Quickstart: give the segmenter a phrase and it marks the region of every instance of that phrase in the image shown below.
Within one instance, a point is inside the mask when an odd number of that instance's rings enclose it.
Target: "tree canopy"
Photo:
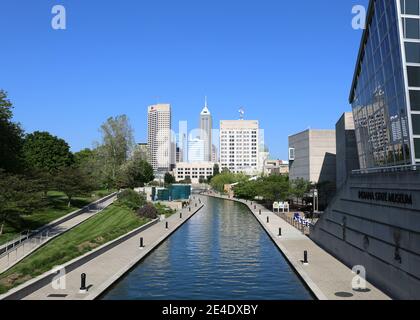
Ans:
[[[133,130],[126,115],[121,115],[119,116],[110,118],[102,125],[100,129],[102,136],[102,140],[97,149],[97,155],[99,159],[100,165],[102,168],[103,181],[110,186],[115,185],[119,174],[119,169],[126,163],[134,148],[134,141]]]
[[[123,165],[119,171],[117,181],[117,186],[120,188],[130,188],[143,187],[147,183],[154,180],[154,174],[152,166],[144,159],[144,155],[140,151],[136,150],[133,154],[131,158]]]
[[[20,124],[12,122],[13,113],[12,111],[13,107],[12,103],[8,100],[6,92],[0,89],[0,168],[1,168],[9,172],[18,172],[21,168],[21,151],[23,143],[23,136],[24,134]]]
[[[42,170],[50,172],[56,171],[60,168],[72,165],[74,162],[73,154],[70,152],[70,148],[66,141],[50,134],[51,133],[36,131],[35,133],[29,134],[25,137],[23,148],[23,152],[25,163],[29,168]]]

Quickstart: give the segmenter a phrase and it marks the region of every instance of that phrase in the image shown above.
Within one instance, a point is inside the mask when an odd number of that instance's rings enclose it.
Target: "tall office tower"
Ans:
[[[218,152],[217,148],[213,143],[212,145],[212,153],[211,162],[216,163],[220,162],[218,160]]]
[[[239,120],[222,120],[220,123],[220,154],[221,170],[225,169],[229,169],[231,172],[238,173],[242,172],[248,174],[258,174],[259,166],[260,145],[259,140],[259,121]]]
[[[360,165],[361,169],[413,165],[420,162],[420,26],[420,6],[418,0],[371,0],[368,12],[367,26],[362,39],[350,96],[350,100],[353,110]]]
[[[173,143],[171,133],[171,106],[168,104],[156,104],[148,107],[148,140],[149,158],[152,166],[155,172],[169,172],[173,163],[174,156],[172,155],[173,149]]]
[[[188,125],[187,121],[180,121],[179,123],[178,144],[178,145],[180,149],[180,161],[178,162],[187,162],[188,160]]]
[[[212,116],[208,108],[207,99],[206,97],[205,101],[205,105],[200,115],[200,139],[204,141],[204,161],[211,161],[212,159]]]

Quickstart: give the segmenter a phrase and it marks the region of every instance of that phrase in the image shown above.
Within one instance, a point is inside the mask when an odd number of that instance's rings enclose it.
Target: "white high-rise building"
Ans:
[[[252,120],[222,120],[220,123],[220,158],[221,170],[226,168],[235,173],[258,174],[261,167],[259,163],[260,161],[259,122]]]
[[[148,145],[150,156],[149,158],[152,166],[155,171],[164,172],[170,171],[173,164],[174,164],[173,145],[171,134],[171,106],[168,104],[156,104],[148,107]]]
[[[206,97],[205,101],[205,105],[200,115],[200,140],[204,140],[204,161],[212,161],[212,116],[208,108],[207,99]]]

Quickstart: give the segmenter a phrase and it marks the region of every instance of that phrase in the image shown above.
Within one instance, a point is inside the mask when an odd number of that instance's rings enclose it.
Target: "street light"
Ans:
[[[318,212],[319,206],[318,190],[316,189],[314,189],[313,192],[313,210],[314,212]]]

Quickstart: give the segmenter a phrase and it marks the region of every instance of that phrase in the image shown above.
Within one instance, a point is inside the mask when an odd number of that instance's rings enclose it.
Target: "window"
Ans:
[[[410,87],[420,87],[420,67],[407,66],[408,78],[408,82]]]
[[[411,110],[416,111],[420,111],[420,91],[412,91],[411,89],[410,94]]]
[[[408,63],[420,63],[420,43],[405,43],[406,53],[406,58]]]
[[[289,159],[290,161],[294,161],[295,159],[295,149],[293,148],[289,148]]]
[[[419,19],[408,18],[404,18],[406,19],[403,19],[405,26],[404,35],[405,33],[405,38],[412,39],[420,39],[420,28]]]
[[[401,7],[402,13],[408,14],[411,15],[419,15],[419,0],[401,0]]]
[[[415,140],[414,138],[415,150],[415,157],[416,159],[420,159],[420,138],[416,138]]]
[[[414,135],[420,135],[420,114],[413,114],[412,116],[413,132]]]

